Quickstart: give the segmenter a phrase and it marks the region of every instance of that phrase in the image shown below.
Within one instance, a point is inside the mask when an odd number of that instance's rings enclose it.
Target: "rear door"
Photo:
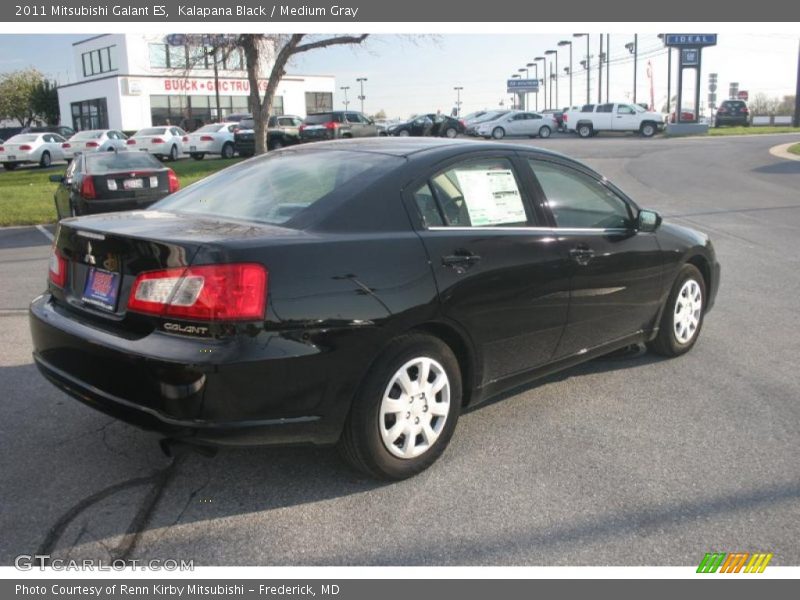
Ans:
[[[436,279],[444,318],[457,323],[471,335],[483,362],[482,385],[526,371],[551,359],[565,324],[568,302],[568,277],[564,273],[567,265],[550,228],[542,226],[542,216],[529,201],[526,180],[520,177],[520,165],[512,152],[478,154],[448,161],[408,188],[407,200],[409,208],[418,219],[419,233],[426,247]]]
[[[361,119],[358,113],[352,112],[346,112],[345,115],[346,120],[350,125],[350,130],[352,137],[363,137],[365,133],[364,128],[364,124]]]
[[[634,225],[639,210],[603,180],[572,165],[554,160],[530,157],[528,162],[542,191],[545,206],[557,234],[558,243],[569,258],[571,275],[569,317],[556,353],[557,358],[583,353],[594,348],[635,334],[652,326],[658,309],[662,285],[661,276],[662,266],[661,251],[654,233],[638,232]]]
[[[614,104],[606,103],[597,106],[594,114],[592,118],[593,125],[595,130],[609,130],[613,129],[612,125],[614,113],[613,115]]]

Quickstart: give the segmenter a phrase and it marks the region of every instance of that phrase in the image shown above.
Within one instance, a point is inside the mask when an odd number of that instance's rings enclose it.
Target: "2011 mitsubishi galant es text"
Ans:
[[[173,439],[205,444],[337,443],[351,464],[376,477],[401,480],[432,465],[448,444],[462,409],[536,378],[641,341],[658,354],[675,357],[693,348],[718,289],[720,268],[709,238],[701,233],[662,221],[657,213],[642,209],[603,177],[573,159],[530,147],[456,140],[373,138],[290,147],[237,164],[168,197],[146,210],[62,220],[57,230],[50,265],[48,290],[33,301],[29,313],[37,366],[52,383],[90,406]]]

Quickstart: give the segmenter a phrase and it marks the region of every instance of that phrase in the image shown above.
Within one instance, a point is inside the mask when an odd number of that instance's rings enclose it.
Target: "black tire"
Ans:
[[[655,124],[651,122],[644,122],[640,127],[640,134],[644,137],[648,138],[654,136],[657,131],[657,128]]]
[[[205,155],[204,153],[191,153],[190,155],[192,159],[197,160],[203,160]]]
[[[593,129],[591,125],[587,124],[579,124],[577,128],[577,132],[580,137],[585,139],[593,136]]]
[[[221,153],[221,157],[225,159],[229,159],[234,157],[235,151],[233,144],[229,143],[225,143],[222,148]]]
[[[546,139],[550,137],[552,132],[549,126],[542,126],[539,131],[538,136],[543,139]]]
[[[254,153],[250,152],[242,152],[240,151],[239,153],[240,157],[247,158],[254,156]]]
[[[501,127],[497,127],[493,129],[492,134],[492,138],[495,139],[499,140],[504,138],[505,136],[505,130]]]
[[[19,163],[9,162],[4,162],[3,165],[4,169],[8,171],[14,171],[19,165]]]
[[[269,150],[276,150],[280,149],[284,147],[284,145],[282,141],[278,139],[277,139],[269,143]]]
[[[444,133],[445,137],[449,138],[453,138],[457,137],[458,133],[457,129],[454,127],[448,127],[445,131]]]
[[[169,158],[169,162],[173,162],[177,161],[178,157],[178,149],[176,145],[173,145],[171,149],[170,148]]]
[[[345,460],[356,469],[376,478],[388,480],[401,480],[420,473],[435,462],[449,443],[456,426],[461,407],[462,397],[461,371],[458,361],[449,347],[438,338],[423,333],[410,333],[393,340],[374,363],[356,395],[338,445],[340,451]],[[409,361],[418,357],[430,357],[442,366],[450,385],[449,411],[446,416],[439,436],[428,449],[418,456],[411,458],[400,458],[391,453],[381,437],[380,409],[385,390],[398,370]]]
[[[654,353],[668,357],[676,357],[689,351],[695,344],[700,334],[705,314],[706,300],[706,283],[701,273],[694,265],[686,264],[680,270],[665,304],[657,336],[646,345]],[[676,306],[679,295],[684,286],[690,280],[694,280],[699,285],[701,296],[701,308],[699,314],[699,320],[691,338],[683,344],[676,336],[675,329],[675,322]]]
[[[42,168],[49,168],[52,162],[52,158],[49,151],[44,151],[40,157],[39,166]]]
[[[406,137],[410,136],[410,132],[408,130],[404,129],[402,130],[401,130],[395,135],[402,137]]]

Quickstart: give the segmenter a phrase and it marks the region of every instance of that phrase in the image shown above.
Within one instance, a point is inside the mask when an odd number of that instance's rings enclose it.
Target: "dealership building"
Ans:
[[[241,51],[237,49],[215,54],[211,48],[194,45],[170,45],[163,35],[107,34],[93,37],[74,43],[72,49],[77,81],[58,88],[61,122],[78,130],[106,128],[129,131],[151,126],[170,124],[192,130],[206,123],[217,121],[232,113],[249,112],[249,98],[250,88]],[[287,75],[279,83],[274,103],[273,114],[291,114],[305,117],[308,113],[332,110],[335,80],[333,76]],[[265,80],[258,83],[262,94],[267,85]],[[214,56],[218,65],[215,78]]]

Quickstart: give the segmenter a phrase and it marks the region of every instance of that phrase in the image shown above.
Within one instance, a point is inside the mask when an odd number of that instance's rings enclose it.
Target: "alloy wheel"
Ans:
[[[674,309],[673,324],[673,328],[675,336],[678,342],[682,344],[687,344],[692,340],[698,329],[702,312],[702,292],[699,283],[693,279],[687,279],[684,283],[677,297]]]

